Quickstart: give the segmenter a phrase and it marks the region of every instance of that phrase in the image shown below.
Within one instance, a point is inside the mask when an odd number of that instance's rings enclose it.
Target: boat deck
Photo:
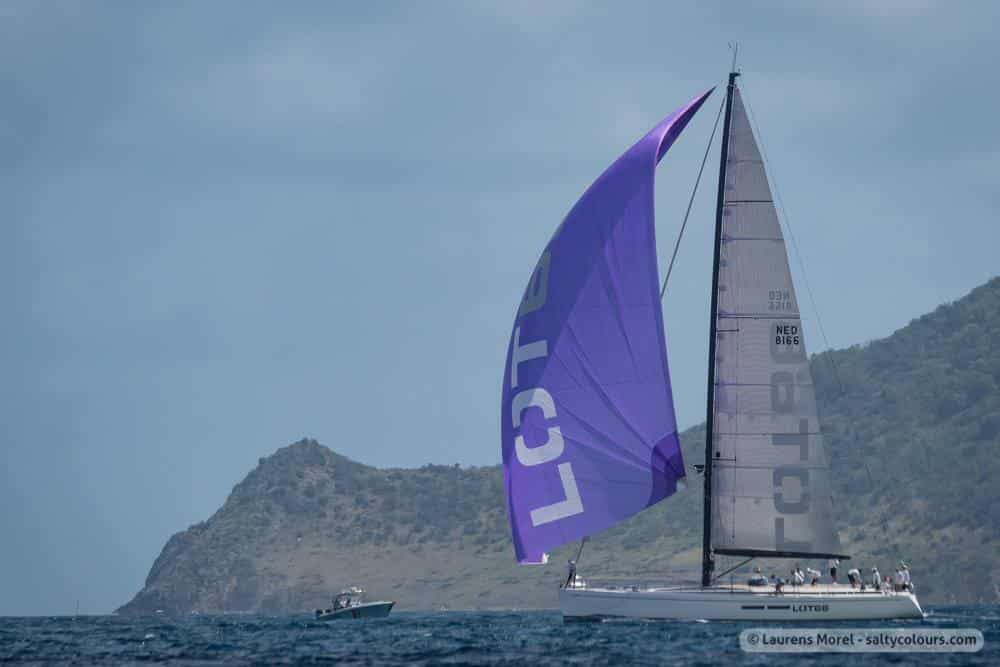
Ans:
[[[853,587],[848,584],[806,584],[802,585],[784,584],[781,594],[775,593],[775,587],[770,584],[766,586],[750,586],[744,583],[735,583],[731,585],[717,584],[709,588],[703,588],[699,586],[679,586],[647,587],[603,585],[588,585],[581,587],[570,587],[570,590],[592,590],[625,591],[639,590],[661,592],[690,591],[761,594],[783,596],[846,595],[894,595],[898,593],[890,590],[878,590],[868,587],[863,590]],[[901,591],[897,594],[905,594]]]

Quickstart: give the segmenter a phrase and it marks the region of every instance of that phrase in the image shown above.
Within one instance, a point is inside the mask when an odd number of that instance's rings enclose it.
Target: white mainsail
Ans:
[[[819,556],[842,553],[834,523],[830,473],[820,426],[799,311],[783,237],[761,157],[739,91],[735,87],[727,156],[718,285],[712,485],[712,543],[715,553],[735,555]]]

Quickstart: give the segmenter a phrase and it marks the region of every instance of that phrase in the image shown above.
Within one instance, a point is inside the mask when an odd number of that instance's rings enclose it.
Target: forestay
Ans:
[[[728,151],[718,285],[712,500],[712,539],[715,552],[739,555],[776,555],[798,556],[840,554],[840,544],[834,525],[830,477],[797,301],[791,278],[785,244],[761,158],[738,88],[734,92]]]
[[[522,563],[542,561],[545,551],[615,524],[672,494],[684,472],[674,415],[659,294],[654,231],[654,168],[709,94],[710,90],[671,114],[619,158],[589,188],[562,222],[543,252],[525,290],[510,337],[502,393],[502,450],[509,515],[517,559]]]

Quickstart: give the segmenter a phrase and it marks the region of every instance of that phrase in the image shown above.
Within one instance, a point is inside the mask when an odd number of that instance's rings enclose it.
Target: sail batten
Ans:
[[[556,230],[530,278],[517,313],[508,348],[501,404],[501,438],[508,511],[517,559],[523,563],[544,562],[544,552],[616,524],[673,493],[684,474],[672,398],[660,301],[653,221],[654,168],[707,97],[709,90],[667,117],[624,154],[591,185]]]
[[[842,554],[834,523],[830,475],[818,414],[797,299],[791,275],[785,243],[761,157],[738,88],[734,84],[728,148],[726,156],[715,317],[714,398],[712,413],[711,547],[715,554],[752,556],[819,557]]]

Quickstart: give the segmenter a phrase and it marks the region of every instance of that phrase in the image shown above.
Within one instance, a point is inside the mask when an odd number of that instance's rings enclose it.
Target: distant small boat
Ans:
[[[358,587],[351,587],[340,592],[333,600],[332,608],[315,610],[316,620],[326,621],[344,618],[376,618],[388,616],[395,603],[394,601],[379,601],[365,602],[365,590]]]

